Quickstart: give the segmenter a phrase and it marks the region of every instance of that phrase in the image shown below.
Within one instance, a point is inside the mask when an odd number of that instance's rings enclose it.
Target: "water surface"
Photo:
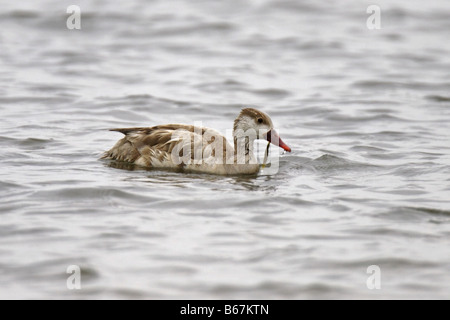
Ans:
[[[125,3],[50,0],[17,2],[0,0],[0,162],[0,298],[123,298],[284,299],[317,298],[446,298],[450,297],[450,47],[449,43],[450,17],[447,0],[405,2],[377,1],[382,9],[382,30],[368,30],[366,25],[368,1],[341,1],[245,0],[237,2],[132,0]],[[294,150],[291,154],[281,154],[279,174],[272,176],[230,177],[138,170],[97,159],[120,138],[120,134],[108,132],[108,128],[196,122],[226,132],[242,105],[258,105],[271,115],[284,141]],[[82,31],[66,29],[66,7],[76,3],[82,8]],[[66,287],[68,265],[79,265],[82,270],[82,291],[69,291]],[[366,287],[368,266],[377,265],[382,269],[382,290],[372,291]]]

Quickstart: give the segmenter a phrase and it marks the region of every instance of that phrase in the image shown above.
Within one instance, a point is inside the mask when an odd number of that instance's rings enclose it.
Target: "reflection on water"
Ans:
[[[233,2],[132,0],[125,3],[77,1],[82,10],[82,30],[66,30],[65,1],[45,0],[34,3],[1,0],[0,69],[0,250],[1,298],[198,298],[253,299],[344,298],[449,298],[449,254],[450,217],[449,184],[450,169],[449,46],[447,41],[450,24],[447,1],[395,3],[381,0],[382,30],[367,30],[366,23],[368,1],[240,1],[238,7]],[[244,104],[256,104],[270,114],[284,141],[293,148],[292,154],[281,154],[279,174],[269,176],[227,177],[171,171],[151,170],[124,163],[100,161],[101,154],[121,137],[107,128],[151,126],[168,123],[201,123],[225,133]],[[66,272],[68,265],[79,265],[83,272],[81,292],[67,291]],[[367,266],[378,265],[382,271],[382,291],[367,290]]]

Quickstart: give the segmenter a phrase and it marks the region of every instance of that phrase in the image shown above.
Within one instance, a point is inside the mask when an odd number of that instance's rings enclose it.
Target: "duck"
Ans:
[[[113,148],[103,154],[102,159],[123,162],[141,167],[160,169],[173,169],[185,172],[203,173],[221,175],[253,175],[258,173],[262,167],[254,153],[254,144],[256,140],[266,140],[270,144],[277,146],[290,153],[292,149],[284,143],[275,129],[272,120],[265,112],[250,107],[242,109],[234,121],[233,130],[233,143],[228,142],[226,137],[214,129],[198,126],[182,124],[170,124],[147,127],[110,129],[110,131],[122,133],[125,137],[118,141]]]

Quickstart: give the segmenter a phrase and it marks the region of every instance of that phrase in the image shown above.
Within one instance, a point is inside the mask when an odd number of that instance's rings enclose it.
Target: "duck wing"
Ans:
[[[170,168],[183,167],[188,163],[191,165],[195,164],[195,158],[211,159],[215,157],[215,150],[211,147],[213,142],[217,140],[217,136],[226,144],[226,139],[219,133],[211,129],[179,124],[171,124],[145,128],[127,128],[111,129],[111,131],[120,132],[126,136],[121,140],[109,151],[105,153],[103,159],[108,159],[128,162],[148,167]],[[202,142],[199,148],[198,141]],[[180,155],[177,157],[173,155]]]

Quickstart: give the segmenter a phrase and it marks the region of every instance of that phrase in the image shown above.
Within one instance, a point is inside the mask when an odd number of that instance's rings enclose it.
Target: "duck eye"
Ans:
[[[258,123],[261,123],[259,124],[263,123],[263,119],[262,118],[258,118],[257,122],[258,120]]]

